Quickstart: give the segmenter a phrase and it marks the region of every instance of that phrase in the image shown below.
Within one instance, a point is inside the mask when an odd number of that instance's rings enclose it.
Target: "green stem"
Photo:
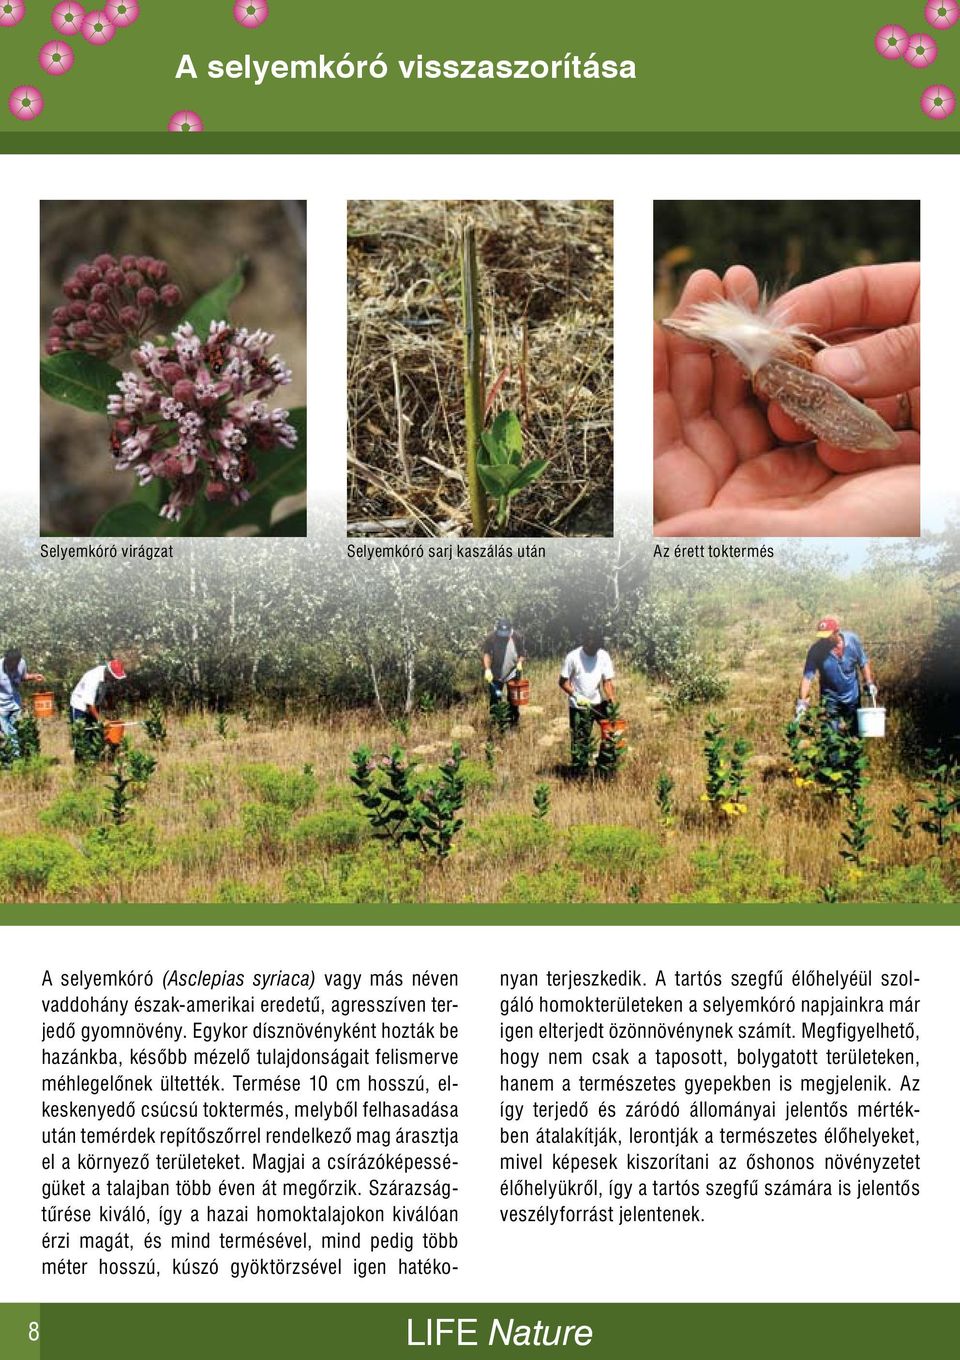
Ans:
[[[480,304],[474,227],[468,224],[464,229],[461,247],[461,272],[464,336],[463,380],[464,384],[466,443],[466,472],[473,536],[484,537],[487,523],[487,499],[477,468],[477,456],[483,424],[482,377],[480,323]]]

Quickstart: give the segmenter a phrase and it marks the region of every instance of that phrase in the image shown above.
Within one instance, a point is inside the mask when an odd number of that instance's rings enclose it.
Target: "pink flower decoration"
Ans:
[[[253,28],[261,25],[269,16],[269,6],[266,0],[237,0],[233,11],[235,20],[244,27]]]
[[[25,8],[23,0],[0,0],[0,26],[10,27],[16,25],[23,18]]]
[[[104,6],[104,11],[109,21],[117,27],[126,27],[134,23],[139,16],[139,4],[132,0],[110,0]]]
[[[921,107],[924,113],[934,119],[943,119],[951,115],[955,109],[956,99],[954,92],[948,86],[935,85],[927,88],[921,96]]]
[[[19,86],[14,89],[9,96],[8,105],[11,113],[19,119],[27,121],[38,117],[42,111],[44,104],[43,98],[39,90],[31,86]]]
[[[107,16],[106,12],[101,10],[87,11],[82,21],[81,27],[84,38],[93,45],[102,45],[110,41],[115,33],[115,28]]]
[[[934,28],[945,29],[954,25],[960,17],[960,3],[956,0],[928,0],[925,9],[925,18]]]
[[[74,54],[69,44],[63,41],[55,40],[45,44],[39,51],[39,62],[42,68],[46,73],[54,76],[65,73],[72,67],[74,60]]]
[[[204,131],[204,125],[198,114],[192,111],[183,110],[175,113],[168,122],[167,128],[168,132],[200,132]]]
[[[928,66],[936,60],[938,50],[935,41],[927,34],[916,34],[909,37],[904,55],[904,59],[914,68],[923,68]]]
[[[875,36],[875,46],[880,55],[889,60],[896,59],[902,56],[905,52],[908,40],[908,35],[905,29],[895,24],[890,24],[881,28]]]
[[[51,21],[54,28],[61,33],[69,36],[80,34],[82,21],[85,16],[85,9],[71,0],[60,0],[60,3],[56,4],[52,12]]]

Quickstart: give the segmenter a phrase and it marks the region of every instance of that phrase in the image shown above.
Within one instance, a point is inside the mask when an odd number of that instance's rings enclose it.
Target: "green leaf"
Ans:
[[[521,468],[516,469],[516,476],[511,488],[511,494],[514,494],[528,485],[541,475],[548,465],[548,460],[542,458],[532,460]]]
[[[130,501],[112,508],[103,515],[92,531],[94,536],[145,538],[163,535],[168,525],[158,514],[142,503]]]
[[[523,436],[520,422],[515,412],[511,410],[507,410],[500,413],[493,423],[491,431],[494,439],[505,452],[507,460],[515,465],[519,465],[522,457],[523,445]]]
[[[490,459],[489,465],[500,465],[509,461],[506,449],[496,441],[491,430],[484,430],[481,434],[481,442]]]
[[[270,528],[270,536],[306,537],[307,533],[307,514],[306,509],[302,509],[272,524]]]
[[[40,362],[40,383],[42,390],[55,399],[84,410],[106,415],[107,397],[117,393],[117,385],[120,375],[119,370],[103,360],[79,351],[71,351],[43,358]]]
[[[478,464],[477,471],[484,488],[489,496],[500,497],[508,495],[513,487],[518,471],[512,464],[490,465]]]
[[[185,323],[190,323],[201,338],[207,338],[211,321],[228,319],[230,305],[243,289],[248,261],[243,257],[238,260],[235,271],[216,287],[196,300],[181,320]]]

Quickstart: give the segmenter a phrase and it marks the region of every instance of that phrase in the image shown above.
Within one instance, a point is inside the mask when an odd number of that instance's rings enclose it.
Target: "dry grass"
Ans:
[[[519,411],[524,430],[526,456],[549,458],[548,471],[514,501],[509,532],[520,536],[603,535],[612,533],[613,456],[613,207],[609,202],[480,201],[473,202],[363,201],[348,205],[348,521],[352,533],[447,537],[471,532],[465,485],[459,239],[465,220],[477,227],[483,301],[486,387],[497,394],[490,413],[507,408]]]
[[[567,720],[553,662],[532,667],[533,705],[518,728],[500,740],[491,786],[470,789],[465,815],[468,829],[446,867],[418,861],[425,874],[412,896],[423,901],[494,902],[510,898],[514,875],[563,871],[570,900],[672,901],[704,887],[693,857],[702,848],[745,844],[767,861],[769,870],[801,881],[791,900],[818,900],[823,886],[843,875],[838,849],[845,811],[794,787],[782,755],[782,723],[790,713],[797,675],[784,661],[797,648],[785,625],[783,636],[773,627],[752,647],[749,667],[730,673],[732,699],[716,707],[733,732],[752,742],[750,810],[734,831],[719,825],[701,797],[703,709],[672,714],[655,688],[634,674],[620,683],[623,710],[630,720],[630,750],[615,781],[574,783],[563,776],[568,759]],[[171,738],[134,821],[154,825],[164,856],[159,866],[95,890],[93,899],[155,902],[214,901],[224,880],[252,889],[265,900],[283,901],[287,871],[330,864],[330,855],[299,856],[289,844],[263,851],[236,836],[243,804],[255,801],[239,770],[247,762],[271,762],[292,772],[311,762],[321,783],[314,807],[293,814],[292,822],[319,811],[350,809],[349,755],[361,743],[386,751],[400,740],[394,727],[376,715],[357,712],[328,719],[287,721],[275,726],[231,715],[227,739],[217,736],[212,716],[170,718]],[[919,832],[903,843],[890,828],[892,806],[912,802],[918,789],[896,765],[897,716],[893,713],[891,741],[872,743],[869,800],[876,834],[869,855],[887,869],[930,861],[932,839]],[[45,829],[39,814],[75,780],[63,723],[43,727],[44,752],[59,759],[42,788],[23,783],[4,821],[5,837],[41,832],[81,843],[80,834]],[[571,863],[568,831],[584,824],[645,828],[661,845],[663,857],[647,874],[602,857],[586,865]],[[413,718],[407,748],[428,748],[417,758],[430,765],[450,745],[456,727],[465,752],[483,770],[487,735],[485,703],[480,697],[455,711]],[[512,825],[527,829],[534,787],[542,780],[551,786],[550,839],[514,845]],[[661,769],[675,780],[676,824],[665,830],[658,822],[654,788]],[[504,814],[512,814],[504,844],[484,837]],[[956,860],[947,852],[947,879],[955,882]],[[847,892],[856,895],[856,875],[844,880]],[[722,864],[715,883],[717,895],[724,891]]]

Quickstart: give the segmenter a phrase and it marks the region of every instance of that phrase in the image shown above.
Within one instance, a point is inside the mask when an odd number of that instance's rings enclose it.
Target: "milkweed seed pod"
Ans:
[[[828,344],[822,339],[786,321],[775,305],[762,300],[757,310],[735,300],[719,300],[696,305],[687,319],[667,319],[661,324],[669,331],[732,355],[747,374],[757,395],[777,402],[789,416],[820,440],[840,449],[856,452],[895,449],[899,437],[877,413],[831,381],[812,371],[813,355]]]

